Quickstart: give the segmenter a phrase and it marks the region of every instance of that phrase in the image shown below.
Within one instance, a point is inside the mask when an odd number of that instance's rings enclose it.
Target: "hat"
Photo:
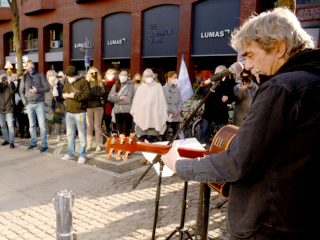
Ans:
[[[7,73],[2,73],[4,74],[0,74],[0,79],[5,80],[3,81],[7,80]]]
[[[61,76],[63,79],[65,77],[64,73],[61,71],[59,71],[58,76]]]
[[[77,76],[78,74],[78,73],[77,69],[73,66],[69,66],[66,70],[65,74],[67,75],[65,76],[72,76],[70,77],[74,76]]]
[[[6,70],[0,70],[0,75],[5,74],[7,74]]]
[[[8,68],[7,73],[10,77],[12,75],[12,71],[13,70],[9,69]]]

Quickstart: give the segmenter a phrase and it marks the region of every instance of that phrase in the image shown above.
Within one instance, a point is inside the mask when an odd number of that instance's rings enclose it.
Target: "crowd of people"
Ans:
[[[166,83],[163,87],[156,79],[156,74],[150,69],[145,69],[142,75],[136,73],[131,81],[128,70],[123,69],[119,71],[112,69],[108,69],[103,77],[96,67],[90,67],[85,77],[73,66],[69,66],[64,73],[51,70],[44,74],[36,70],[34,62],[29,59],[26,63],[26,69],[24,73],[17,76],[10,71],[0,70],[0,116],[1,130],[4,140],[1,145],[10,145],[10,148],[14,148],[14,137],[31,138],[31,143],[27,150],[38,148],[37,133],[40,132],[41,142],[40,152],[46,152],[48,148],[47,140],[55,135],[57,141],[61,141],[61,134],[67,134],[68,148],[62,159],[67,160],[75,157],[75,139],[78,135],[80,143],[78,155],[78,163],[86,162],[87,153],[93,150],[92,146],[93,138],[95,142],[95,152],[102,152],[103,140],[103,132],[109,133],[113,130],[128,137],[133,130],[140,141],[154,142],[158,136],[162,136],[163,140],[168,139],[168,130],[171,125],[174,133],[179,130],[180,118],[182,107],[182,99],[180,90],[177,86],[178,74],[174,71],[168,72],[165,76]]]
[[[37,127],[40,131],[41,141],[41,152],[46,152],[48,148],[47,140],[55,132],[57,141],[61,141],[61,134],[67,133],[68,147],[67,153],[61,158],[66,160],[75,157],[75,137],[79,136],[80,144],[78,156],[78,163],[84,163],[88,152],[92,151],[93,134],[97,153],[102,151],[102,136],[103,132],[109,133],[113,130],[128,137],[133,130],[140,141],[155,142],[160,135],[163,141],[167,141],[170,127],[173,135],[179,130],[183,103],[180,89],[177,87],[178,81],[178,74],[174,71],[168,72],[165,76],[165,82],[163,86],[157,81],[156,76],[152,69],[146,69],[141,76],[138,72],[131,80],[128,70],[108,69],[103,77],[96,67],[90,67],[85,77],[73,66],[69,66],[65,73],[49,70],[45,75],[35,69],[35,65],[30,59],[26,64],[26,69],[24,73],[17,76],[10,71],[1,70],[0,77],[0,115],[1,131],[5,140],[2,145],[9,145],[14,149],[14,137],[31,138],[31,143],[27,150],[37,148]],[[249,109],[258,86],[254,81],[250,72],[244,71],[241,76],[241,81],[237,86],[233,77],[224,78],[219,87],[206,102],[203,117],[200,139],[201,143],[207,143],[211,123],[215,122],[219,128],[227,124],[228,118],[227,104],[236,101],[236,107],[234,121],[236,125],[240,126]],[[225,66],[221,65],[216,68],[215,73],[219,73],[225,70]],[[205,87],[205,93],[209,91],[211,84]],[[147,163],[143,159],[140,163]]]

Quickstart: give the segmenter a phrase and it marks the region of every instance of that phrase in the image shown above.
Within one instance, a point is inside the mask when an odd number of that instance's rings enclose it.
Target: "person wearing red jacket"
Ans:
[[[112,87],[118,78],[118,74],[116,70],[114,69],[108,69],[106,72],[105,77],[106,89],[107,95],[106,93],[105,104],[105,124],[107,132],[111,132],[111,126],[112,120],[111,122],[112,116],[111,116],[113,105],[113,103],[110,103],[107,99],[108,94],[111,90]]]

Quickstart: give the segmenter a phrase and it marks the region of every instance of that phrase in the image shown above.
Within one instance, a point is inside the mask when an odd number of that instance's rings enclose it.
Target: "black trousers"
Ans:
[[[164,141],[168,141],[168,138],[169,128],[171,125],[173,132],[173,137],[180,128],[180,122],[166,122],[167,127],[166,130],[163,135],[162,140]],[[175,138],[178,139],[179,139],[179,137]]]
[[[304,233],[303,234],[295,233],[287,234],[265,226],[262,226],[256,233],[249,237],[245,238],[243,238],[231,237],[230,240],[306,240],[317,239],[317,237],[318,237],[316,233],[312,233],[308,234]]]
[[[16,112],[16,116],[18,120],[19,126],[19,131],[20,135],[22,138],[26,136],[27,135],[29,135],[29,122],[28,115],[21,112],[17,113]]]
[[[121,114],[115,114],[116,122],[117,132],[118,130],[119,134],[124,134],[125,136],[129,136],[130,134],[130,129],[132,121],[132,116],[128,113],[125,113]]]

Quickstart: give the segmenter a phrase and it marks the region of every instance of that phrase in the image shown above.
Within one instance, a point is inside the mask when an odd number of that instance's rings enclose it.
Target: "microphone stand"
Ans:
[[[155,163],[160,163],[160,168],[158,180],[156,196],[155,205],[155,212],[153,225],[152,240],[156,239],[155,238],[156,227],[157,221],[159,204],[160,200],[161,188],[162,173],[164,165],[164,164],[161,160],[161,156],[159,153],[153,160],[151,164],[148,168],[133,186],[134,190],[143,178]],[[209,92],[206,95],[199,104],[185,121],[185,122],[181,128],[176,132],[174,136],[172,136],[170,140],[167,145],[173,146],[172,145],[174,141],[177,137],[178,137],[180,133],[184,131],[187,125],[192,119],[196,114],[197,112],[207,100],[209,97],[215,90],[220,84],[220,80],[219,80],[214,82],[213,82]],[[221,80],[222,78],[222,74],[220,74],[221,76]],[[184,212],[183,210],[183,214],[184,216]],[[183,225],[182,228],[183,230]]]

